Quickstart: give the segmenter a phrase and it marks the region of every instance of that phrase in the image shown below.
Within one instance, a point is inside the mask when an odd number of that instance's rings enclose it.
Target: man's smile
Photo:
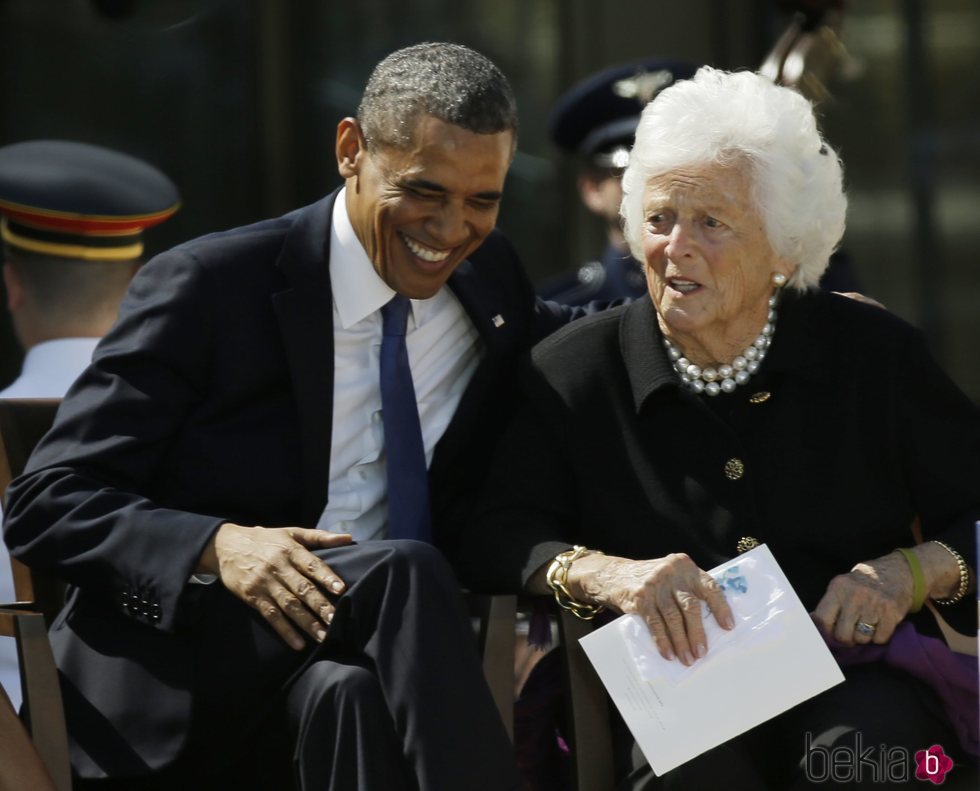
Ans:
[[[437,250],[424,245],[409,236],[403,232],[399,232],[399,235],[406,246],[412,254],[426,262],[431,263],[440,263],[446,260],[452,251],[452,248],[448,250]]]

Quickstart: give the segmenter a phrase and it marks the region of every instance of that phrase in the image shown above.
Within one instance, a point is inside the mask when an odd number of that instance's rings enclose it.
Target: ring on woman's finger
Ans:
[[[876,629],[876,626],[862,621],[858,621],[855,626],[855,632],[856,632],[864,636],[872,636]]]

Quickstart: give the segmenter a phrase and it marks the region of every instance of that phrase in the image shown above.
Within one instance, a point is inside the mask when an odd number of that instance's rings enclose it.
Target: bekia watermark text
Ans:
[[[916,751],[913,756],[904,747],[889,747],[883,744],[865,746],[862,732],[854,732],[853,745],[838,743],[831,747],[813,743],[812,733],[805,734],[805,755],[804,772],[807,779],[812,782],[827,782],[848,783],[852,782],[897,783],[909,781],[913,775],[918,780],[940,786],[953,767],[953,762],[940,745],[934,745],[926,749]]]

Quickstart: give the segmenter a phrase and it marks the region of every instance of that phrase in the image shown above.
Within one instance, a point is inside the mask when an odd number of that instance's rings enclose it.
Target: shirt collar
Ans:
[[[334,203],[331,227],[329,269],[334,303],[339,314],[342,327],[346,330],[374,313],[392,299],[396,294],[377,273],[367,253],[355,233],[346,208],[346,188],[341,188]],[[414,315],[415,306],[413,302],[412,309]]]
[[[75,338],[61,338],[44,341],[28,349],[23,360],[22,369],[24,374],[36,375],[51,370],[83,368],[88,364],[100,339],[96,337],[77,337]]]

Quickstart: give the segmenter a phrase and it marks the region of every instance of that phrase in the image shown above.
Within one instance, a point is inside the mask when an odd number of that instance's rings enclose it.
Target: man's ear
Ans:
[[[336,147],[336,154],[339,173],[343,179],[347,179],[357,175],[364,155],[366,151],[366,144],[362,132],[356,119],[351,117],[346,117],[340,121],[337,128]]]
[[[21,279],[15,268],[11,263],[5,262],[2,268],[3,279],[7,295],[7,306],[9,311],[13,313],[19,310],[24,304],[26,297],[26,293]]]

